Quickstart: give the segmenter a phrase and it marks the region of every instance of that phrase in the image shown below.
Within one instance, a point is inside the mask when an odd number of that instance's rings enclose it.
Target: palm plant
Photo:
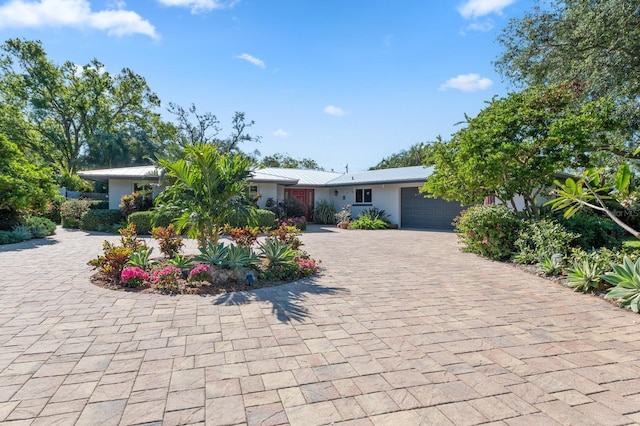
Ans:
[[[229,217],[247,216],[254,206],[247,197],[248,178],[251,174],[252,160],[241,154],[220,153],[213,144],[193,144],[185,148],[183,158],[174,162],[160,159],[160,165],[166,170],[169,177],[174,180],[157,198],[157,203],[181,212],[174,222],[179,233],[186,230],[189,237],[197,239],[199,247],[205,247],[207,243],[217,244],[221,229]]]

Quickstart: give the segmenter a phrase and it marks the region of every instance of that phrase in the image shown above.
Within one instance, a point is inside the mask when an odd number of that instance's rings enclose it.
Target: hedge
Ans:
[[[276,216],[274,212],[267,210],[262,209],[258,209],[254,211],[254,217],[256,221],[255,226],[262,228],[266,228],[271,229],[275,228],[275,222]],[[234,217],[228,221],[230,226],[237,227],[243,227],[249,225],[249,218],[247,217],[236,218]]]
[[[112,230],[115,225],[120,223],[123,219],[122,215],[119,209],[91,209],[82,214],[80,221],[80,229],[91,231],[107,232]]]
[[[127,219],[128,224],[133,223],[135,226],[137,234],[142,235],[150,234],[151,230],[153,226],[152,221],[154,213],[153,211],[139,211],[130,214]]]

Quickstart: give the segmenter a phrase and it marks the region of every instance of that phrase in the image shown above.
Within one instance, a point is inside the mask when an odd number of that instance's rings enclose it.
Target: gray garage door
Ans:
[[[419,193],[418,188],[401,188],[401,227],[406,228],[447,229],[454,229],[451,224],[453,220],[460,212],[463,209],[458,202],[451,202],[436,198],[424,198],[424,194]]]

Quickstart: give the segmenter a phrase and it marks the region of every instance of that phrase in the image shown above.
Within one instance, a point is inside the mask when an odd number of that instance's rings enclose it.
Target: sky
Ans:
[[[82,66],[97,58],[111,74],[127,67],[143,77],[164,104],[159,112],[169,121],[173,118],[166,110],[169,101],[187,108],[193,103],[200,113],[209,112],[218,116],[222,137],[230,133],[231,119],[236,111],[244,112],[247,119],[255,122],[249,133],[262,137],[259,144],[243,144],[243,151],[259,150],[262,156],[284,153],[296,158],[312,158],[323,168],[337,172],[366,170],[385,158],[417,143],[433,141],[439,136],[446,140],[461,127],[466,115],[474,117],[493,96],[504,96],[517,89],[495,71],[493,64],[503,50],[496,38],[511,19],[518,17],[534,5],[532,0],[90,0],[0,0],[0,42],[14,37],[41,41],[51,61],[60,64],[68,60]]]

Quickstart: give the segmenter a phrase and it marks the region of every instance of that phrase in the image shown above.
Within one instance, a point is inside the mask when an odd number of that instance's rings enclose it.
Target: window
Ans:
[[[368,188],[369,189],[360,189],[360,188],[355,190],[355,202],[356,204],[363,203],[371,203],[372,201],[372,189]]]
[[[254,197],[258,195],[258,186],[256,185],[250,185],[248,188],[248,192],[251,197]]]

